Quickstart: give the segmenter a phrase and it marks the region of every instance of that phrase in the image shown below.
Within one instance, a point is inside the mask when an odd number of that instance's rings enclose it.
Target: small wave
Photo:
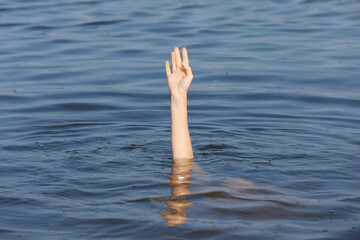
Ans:
[[[93,21],[80,24],[76,25],[79,26],[96,26],[111,25],[121,23],[127,22],[130,21],[125,19],[121,19],[119,20],[109,20],[97,21]]]
[[[175,9],[178,10],[184,10],[199,9],[204,8],[204,5],[196,4],[187,4],[180,6],[177,8]]]
[[[25,23],[0,23],[0,28],[7,27],[14,27],[21,26],[25,25]],[[1,9],[0,11],[1,13]]]
[[[14,10],[13,8],[0,8],[0,12],[6,12]]]
[[[198,149],[202,151],[209,150],[221,150],[226,148],[227,146],[228,145],[220,144],[209,144],[203,147],[202,147]]]
[[[11,145],[5,145],[1,148],[4,149],[2,150],[15,152],[30,151],[39,150],[40,148],[40,147],[34,144],[28,145],[17,144],[13,144]]]
[[[32,198],[23,197],[8,197],[0,196],[0,204],[13,205],[17,206],[21,205],[32,206],[38,206],[42,203],[41,202],[37,200]]]
[[[114,110],[118,110],[119,108],[115,106],[111,105],[101,104],[79,103],[73,102],[75,103],[63,103],[46,105],[34,107],[30,107],[18,109],[14,109],[11,111],[18,112],[61,112],[63,111],[68,112],[77,111],[75,112],[82,111],[93,111]]]
[[[48,195],[51,195],[56,196],[61,198],[65,197],[64,198],[76,199],[80,198],[95,197],[100,196],[105,193],[101,191],[94,191],[84,190],[73,188],[69,189],[63,189],[59,191],[57,191],[49,192]]]
[[[35,26],[31,26],[27,28],[30,30],[41,30],[39,31],[48,30],[55,29],[55,27],[51,26],[41,25],[37,25]]]
[[[130,15],[130,17],[149,17],[153,16],[153,14],[149,12],[141,11],[134,11],[136,12],[132,12]]]

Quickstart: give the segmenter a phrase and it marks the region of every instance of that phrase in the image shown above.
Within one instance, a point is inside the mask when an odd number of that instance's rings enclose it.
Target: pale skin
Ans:
[[[186,48],[182,48],[182,60],[181,57],[179,47],[175,47],[173,52],[171,54],[172,68],[171,70],[169,61],[166,61],[165,67],[171,96],[171,139],[173,158],[174,160],[183,159],[193,159],[193,151],[188,127],[187,106],[187,93],[193,79],[192,71],[189,65],[189,60]]]
[[[172,195],[172,199],[165,201],[170,208],[161,214],[168,226],[177,226],[186,221],[187,219],[187,214],[183,210],[194,204],[184,199],[186,195],[191,193],[189,189],[185,183],[189,183],[191,175],[187,173],[192,169],[193,151],[189,132],[187,114],[187,93],[193,79],[192,71],[189,65],[189,60],[186,48],[182,48],[182,60],[179,48],[176,46],[171,54],[172,69],[171,70],[169,61],[166,61],[165,68],[168,80],[168,83],[171,96],[171,139],[173,158],[172,172],[171,177]]]

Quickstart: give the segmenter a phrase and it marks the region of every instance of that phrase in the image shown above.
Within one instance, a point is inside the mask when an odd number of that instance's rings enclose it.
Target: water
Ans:
[[[0,4],[0,160],[0,239],[293,239],[357,239],[360,233],[360,161],[360,40],[360,4],[357,0],[221,1],[206,0],[188,1],[129,1],[76,0],[48,1],[3,0]],[[187,46],[195,78],[189,92],[189,122],[195,157],[193,161],[172,162],[170,140],[170,102],[164,66],[174,46]]]

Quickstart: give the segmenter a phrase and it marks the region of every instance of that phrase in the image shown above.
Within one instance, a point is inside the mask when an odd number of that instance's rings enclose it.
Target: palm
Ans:
[[[185,70],[182,68],[181,68],[177,70],[172,74],[168,77],[169,88],[171,93],[171,94],[182,93],[186,93],[188,90],[190,86],[192,78],[193,77],[188,75],[190,74],[186,74]]]
[[[178,48],[175,48],[171,55],[172,61],[173,72],[171,74],[170,65],[168,61],[166,63],[166,72],[167,74],[169,87],[171,95],[173,95],[186,94],[189,88],[193,78],[192,72],[190,67],[189,66],[189,62],[187,52],[185,48],[182,49],[183,61],[181,61],[180,52]]]

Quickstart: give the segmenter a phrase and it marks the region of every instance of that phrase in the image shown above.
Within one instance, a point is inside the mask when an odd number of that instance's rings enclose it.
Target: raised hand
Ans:
[[[175,47],[173,52],[171,53],[172,67],[172,72],[170,69],[170,65],[168,61],[166,61],[166,72],[168,80],[168,83],[171,95],[171,138],[173,157],[175,159],[193,159],[193,151],[188,127],[187,110],[187,92],[193,79],[192,71],[189,65],[189,61],[186,49],[184,47],[182,50],[183,62],[181,59],[179,48]]]
[[[182,53],[183,61],[181,60],[180,51],[178,47],[174,47],[174,52],[171,53],[172,67],[172,72],[171,70],[169,61],[166,61],[165,67],[168,80],[168,83],[171,95],[175,97],[180,96],[186,96],[188,90],[191,84],[193,77],[192,71],[189,65],[189,61],[187,52],[186,48],[182,48]]]

